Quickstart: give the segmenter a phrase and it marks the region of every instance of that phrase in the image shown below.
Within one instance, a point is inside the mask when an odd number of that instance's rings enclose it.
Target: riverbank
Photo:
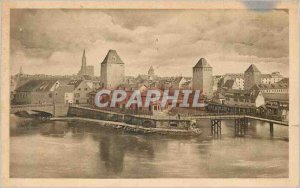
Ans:
[[[109,127],[115,129],[144,134],[154,134],[169,135],[190,136],[196,136],[201,134],[203,132],[198,128],[194,128],[186,130],[167,128],[149,128],[143,127],[139,125],[132,125],[121,122],[117,122],[101,120],[88,118],[78,117],[55,117],[50,119],[52,121],[70,121],[74,120],[81,121],[85,121],[97,123],[100,125],[98,126]]]

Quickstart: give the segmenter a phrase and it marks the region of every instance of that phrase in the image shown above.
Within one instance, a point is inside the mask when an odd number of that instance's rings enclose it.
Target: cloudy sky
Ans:
[[[201,57],[205,58],[212,67],[215,75],[230,72],[243,72],[252,62],[264,73],[275,71],[281,71],[284,75],[288,75],[288,12],[281,10],[268,11],[232,10],[11,10],[11,68],[12,74],[17,73],[21,65],[25,73],[32,74],[38,73],[59,75],[66,74],[76,74],[80,68],[82,52],[86,48],[87,64],[95,66],[95,75],[100,75],[100,65],[109,49],[115,49],[125,64],[127,75],[145,74],[152,64],[157,74],[166,76],[177,75],[191,76],[193,67]]]

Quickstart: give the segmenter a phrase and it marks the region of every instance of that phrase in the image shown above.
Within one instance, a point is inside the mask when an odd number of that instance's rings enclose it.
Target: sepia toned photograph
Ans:
[[[229,178],[242,179],[248,178],[271,179],[289,179],[291,172],[291,135],[290,128],[295,106],[291,99],[291,88],[300,85],[294,79],[291,70],[296,66],[291,64],[291,21],[289,8],[254,9],[245,5],[245,9],[197,9],[179,8],[175,9],[155,8],[79,8],[10,8],[9,13],[7,50],[9,101],[8,117],[7,160],[8,178],[13,179],[141,179],[212,179]]]

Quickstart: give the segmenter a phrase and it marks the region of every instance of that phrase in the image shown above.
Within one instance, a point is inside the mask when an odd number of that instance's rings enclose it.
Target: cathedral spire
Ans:
[[[85,50],[84,48],[82,59],[82,67],[86,67],[86,61]]]

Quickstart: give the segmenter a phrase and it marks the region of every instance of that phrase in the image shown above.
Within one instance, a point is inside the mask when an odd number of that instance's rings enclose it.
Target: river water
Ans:
[[[43,122],[36,120],[17,117],[12,115],[10,119],[10,177],[15,178],[252,178],[256,177],[269,178],[279,177],[281,178],[288,177],[288,127],[283,127],[279,125],[274,125],[274,136],[270,137],[269,125],[258,121],[252,121],[244,137],[234,136],[233,121],[222,121],[222,137],[212,137],[210,131],[210,120],[202,120],[196,123],[203,131],[202,136],[192,137],[182,137],[132,134],[107,128],[100,128],[97,124],[80,121],[53,121]]]

